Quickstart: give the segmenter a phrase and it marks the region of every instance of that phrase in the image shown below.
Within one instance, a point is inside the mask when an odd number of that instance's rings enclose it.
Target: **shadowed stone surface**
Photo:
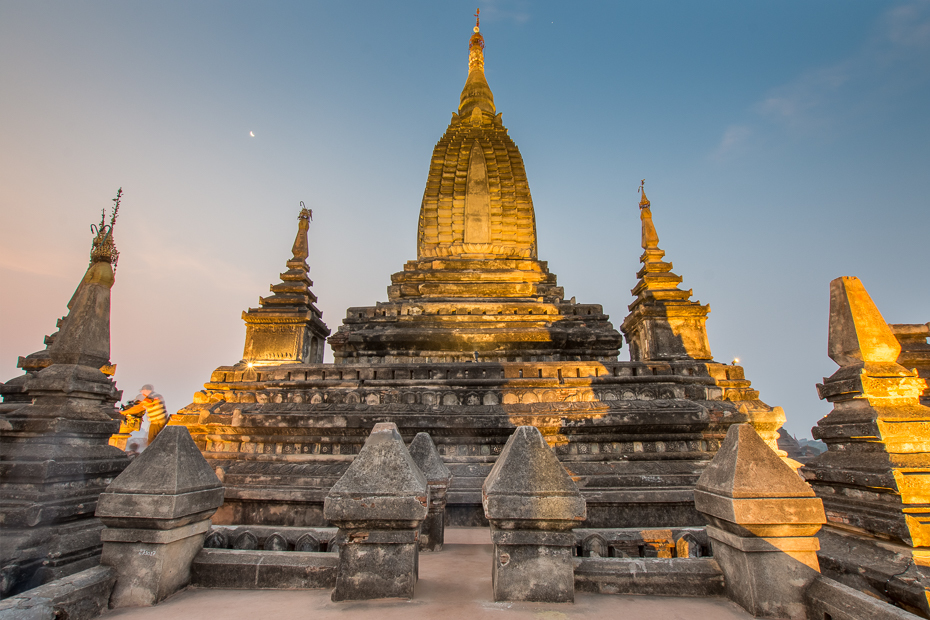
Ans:
[[[885,603],[878,599],[824,577],[817,577],[805,591],[805,599],[808,605],[808,619],[813,620],[827,619],[832,620],[859,620],[867,618],[869,620],[912,620],[916,617],[908,612]]]
[[[805,619],[807,611],[803,596],[805,586],[818,576],[819,568],[816,552],[820,544],[814,536],[826,520],[821,502],[806,483],[774,453],[749,425],[734,425],[729,429],[726,440],[699,480],[695,492],[695,505],[708,519],[707,534],[712,542],[714,556],[724,573],[728,596],[758,617]]]
[[[339,568],[332,596],[333,601],[397,597],[412,598],[417,577],[419,527],[428,514],[429,488],[426,479],[411,457],[395,425],[382,423],[375,426],[361,451],[327,496],[324,505],[324,517],[339,528],[343,541],[339,548]]]
[[[415,436],[409,447],[411,456],[426,478],[428,482],[430,493],[430,504],[428,514],[421,527],[420,534],[420,551],[441,551],[444,540],[444,531],[446,496],[447,491],[452,475],[443,461],[429,435],[421,432]]]
[[[93,517],[99,494],[130,462],[122,451],[107,444],[110,436],[120,428],[114,405],[122,395],[111,378],[101,370],[113,371],[110,361],[110,294],[114,281],[113,264],[117,255],[112,239],[112,218],[109,227],[103,220],[91,249],[91,263],[68,305],[69,314],[59,322],[60,332],[45,340],[49,345],[44,355],[36,354],[19,364],[28,371],[24,379],[16,382],[12,391],[3,388],[4,402],[0,415],[0,596],[8,596],[99,564],[101,523]]]
[[[101,563],[111,566],[117,571],[117,581],[110,600],[110,607],[151,606],[190,583],[191,562],[202,548],[205,535],[210,529],[209,518],[223,502],[223,487],[196,447],[185,428],[169,427],[163,430],[152,444],[101,494],[97,515],[107,527],[102,533],[103,547]]]
[[[922,324],[888,324],[901,346],[901,351],[896,362],[907,369],[915,369],[919,377],[930,383],[930,331],[930,322]],[[923,390],[920,402],[926,406],[930,406],[930,388]]]
[[[512,435],[484,483],[482,495],[486,515],[491,524],[494,553],[492,564],[492,583],[495,601],[570,602],[574,600],[574,581],[572,554],[575,538],[570,530],[585,518],[585,502],[575,484],[536,428],[531,426],[520,426]]]
[[[9,597],[0,602],[0,620],[90,620],[106,612],[110,595],[116,579],[115,571],[111,568],[103,566],[96,566],[31,589],[18,596]]]

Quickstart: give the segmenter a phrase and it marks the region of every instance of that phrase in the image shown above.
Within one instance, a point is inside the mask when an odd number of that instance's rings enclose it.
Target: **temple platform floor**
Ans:
[[[649,618],[653,620],[741,620],[753,617],[734,603],[722,598],[701,598],[605,595],[575,592],[575,604],[517,603],[497,603],[492,600],[491,579],[492,548],[489,528],[446,528],[444,548],[440,553],[420,553],[420,575],[414,600],[409,601],[396,599],[332,603],[329,590],[246,590],[190,589],[183,591],[154,607],[115,610],[103,615],[108,620],[150,620],[168,618],[188,620],[256,620],[307,617],[322,620],[338,618],[389,620],[409,620],[413,618],[476,618],[551,620],[566,620],[586,618]]]

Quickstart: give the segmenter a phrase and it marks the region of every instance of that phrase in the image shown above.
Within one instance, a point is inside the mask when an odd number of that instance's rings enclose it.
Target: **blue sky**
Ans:
[[[142,383],[153,382],[174,410],[188,403],[214,367],[241,359],[244,331],[240,316],[284,271],[301,199],[314,210],[309,264],[325,320],[334,331],[348,307],[385,300],[390,275],[415,256],[416,222],[432,149],[446,128],[465,79],[474,2],[24,2],[1,0],[0,13],[0,204],[5,239],[0,248],[0,380],[17,376],[16,357],[40,349],[84,271],[91,238],[88,228],[121,185],[126,193],[115,237],[122,253],[113,295],[113,353],[119,386],[131,397]],[[788,430],[803,437],[830,406],[817,400],[814,384],[837,368],[826,355],[828,281],[842,275],[859,276],[889,323],[930,321],[928,225],[930,210],[930,2],[784,1],[773,2],[492,2],[481,5],[487,76],[505,124],[524,155],[536,210],[540,256],[579,303],[602,303],[618,327],[627,311],[640,253],[636,186],[645,177],[662,248],[697,299],[712,306],[707,328],[716,360],[739,358],[765,402],[786,408]]]

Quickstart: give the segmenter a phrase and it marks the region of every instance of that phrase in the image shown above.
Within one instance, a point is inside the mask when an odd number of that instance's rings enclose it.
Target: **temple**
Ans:
[[[433,152],[419,213],[416,258],[391,277],[387,301],[348,310],[342,325],[330,339],[335,364],[321,364],[321,344],[328,332],[312,302],[301,237],[309,220],[302,219],[293,258],[274,295],[243,315],[247,325],[245,360],[217,368],[192,404],[180,410],[170,423],[185,426],[226,485],[226,501],[213,520],[220,523],[323,526],[322,499],[356,456],[374,423],[394,423],[406,442],[422,431],[429,434],[452,474],[446,505],[447,524],[486,525],[481,506],[481,486],[515,426],[536,426],[574,478],[587,502],[587,526],[679,526],[703,524],[693,502],[693,486],[733,423],[751,423],[773,449],[785,413],[762,402],[739,366],[713,362],[704,325],[709,307],[693,301],[662,256],[648,198],[642,195],[643,265],[621,336],[599,305],[565,301],[563,290],[538,255],[534,209],[522,156],[503,123],[484,73],[484,40],[477,27],[468,45],[468,73],[457,111]],[[625,337],[633,360],[617,361]],[[301,344],[310,341],[310,356],[302,353]]]
[[[523,613],[514,603],[573,603],[576,591],[600,595],[599,609],[634,606],[618,595],[649,595],[639,615],[668,617],[672,597],[693,597],[671,615],[833,620],[930,618],[930,344],[930,324],[887,324],[858,278],[844,277],[831,281],[828,355],[840,368],[816,389],[834,408],[812,431],[828,448],[813,456],[781,429],[785,412],[762,402],[739,365],[714,362],[705,326],[710,307],[694,300],[665,256],[643,181],[639,203],[643,251],[628,313],[617,332],[600,305],[565,302],[563,291],[538,255],[534,210],[522,158],[501,120],[484,73],[484,41],[477,24],[469,43],[469,70],[457,112],[434,150],[419,215],[417,257],[392,277],[387,302],[351,309],[330,342],[336,363],[322,363],[329,334],[309,277],[311,211],[301,203],[296,237],[279,283],[242,315],[246,327],[243,360],[221,367],[143,452],[130,462],[115,404],[121,395],[111,377],[109,305],[117,258],[113,235],[121,190],[109,223],[95,226],[90,265],[45,349],[19,359],[24,375],[0,384],[0,618],[94,618],[109,608],[154,606],[191,585],[165,612],[184,617],[230,599],[229,590],[330,589],[328,602],[302,592],[296,613],[398,610],[396,599],[418,599],[420,615],[447,614],[451,604],[463,615]],[[491,583],[474,567],[483,553]],[[741,609],[695,598],[729,598]],[[383,608],[353,603],[392,598]],[[594,615],[591,596],[578,613]],[[421,573],[434,583],[417,591]],[[618,359],[625,339],[630,361]]]

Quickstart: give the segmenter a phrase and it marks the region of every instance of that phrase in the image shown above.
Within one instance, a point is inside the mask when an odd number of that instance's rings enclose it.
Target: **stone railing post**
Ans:
[[[155,441],[118,476],[100,496],[95,515],[107,526],[102,532],[103,549],[100,564],[112,566],[117,572],[117,580],[110,599],[110,608],[153,605],[189,584],[192,560],[202,548],[204,539],[211,526],[210,517],[223,502],[224,489],[184,426],[167,426],[158,436]]]
[[[451,473],[444,463],[429,434],[420,431],[409,446],[411,456],[426,478],[429,486],[430,505],[428,514],[421,527],[420,534],[419,551],[441,551],[444,540],[444,521],[447,490],[452,477]]]
[[[573,481],[537,429],[531,426],[520,426],[511,436],[483,485],[482,496],[485,513],[490,522],[494,547],[492,565],[492,584],[495,601],[574,602],[574,571],[572,554],[575,538],[571,529],[586,517],[585,502]]]
[[[819,542],[815,536],[826,520],[821,500],[815,496],[813,490],[764,442],[750,424],[731,425],[717,454],[700,477],[695,490],[695,507],[708,519],[707,534],[711,541],[714,557],[724,572],[728,596],[755,616],[800,619],[806,618],[806,606],[803,596],[806,586],[820,574],[817,553]]]
[[[344,474],[331,489],[324,502],[324,517],[339,528],[344,541],[339,548],[339,565],[335,587],[331,597],[333,601],[374,599],[391,597],[412,598],[417,577],[419,529],[428,512],[429,500],[429,487],[426,479],[411,457],[394,423],[382,423],[375,425],[364,446]]]

